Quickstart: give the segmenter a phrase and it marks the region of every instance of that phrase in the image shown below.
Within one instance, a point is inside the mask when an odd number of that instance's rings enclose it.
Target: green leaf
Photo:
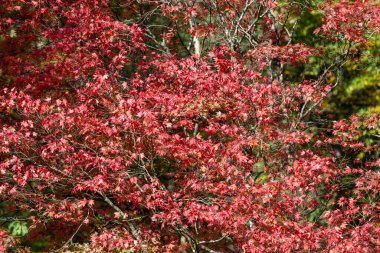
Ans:
[[[257,177],[255,181],[258,183],[259,183],[263,184],[268,182],[268,177],[269,175],[265,173],[262,173],[261,175]]]
[[[28,234],[28,227],[26,222],[17,221],[13,221],[9,224],[8,228],[9,232],[14,236],[26,236],[24,235]]]

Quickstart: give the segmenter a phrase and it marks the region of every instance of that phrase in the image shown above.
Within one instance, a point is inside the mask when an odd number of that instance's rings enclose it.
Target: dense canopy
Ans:
[[[380,119],[376,111],[380,96],[377,89],[380,46],[376,45],[380,30],[380,5],[375,1],[259,0],[39,0],[3,0],[0,4],[0,201],[0,252],[50,252],[54,251],[87,252],[380,252],[380,162],[379,155]],[[355,104],[346,111],[338,91],[364,82],[370,87],[371,103]]]

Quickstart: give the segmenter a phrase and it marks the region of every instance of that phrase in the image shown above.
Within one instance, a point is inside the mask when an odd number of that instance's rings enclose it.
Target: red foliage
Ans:
[[[378,115],[364,119],[356,116],[346,120],[336,121],[324,131],[307,121],[311,113],[318,115],[318,107],[334,85],[326,81],[326,72],[317,80],[304,80],[296,85],[288,85],[279,74],[268,72],[281,66],[306,61],[318,51],[301,44],[282,43],[290,39],[282,35],[275,44],[273,30],[263,35],[257,47],[242,55],[226,41],[225,46],[215,47],[205,56],[196,55],[181,59],[151,49],[144,30],[135,24],[129,25],[114,19],[107,1],[23,1],[0,3],[2,15],[1,30],[4,39],[1,43],[3,57],[0,63],[4,83],[0,93],[0,176],[1,199],[17,204],[17,209],[29,211],[30,217],[30,237],[49,234],[44,225],[62,233],[52,247],[71,242],[80,230],[89,232],[92,247],[106,251],[121,249],[156,252],[204,251],[241,252],[375,252],[380,250],[379,204],[376,200],[380,192],[378,160],[363,164],[345,159],[341,154],[356,154],[367,148],[360,140],[359,128],[379,129]],[[369,19],[368,27],[378,30],[378,22],[371,10],[378,7],[365,1],[356,6],[344,1],[336,4],[322,6],[327,14],[323,32],[330,37],[338,31],[345,34],[344,39],[361,43],[368,37],[359,31],[361,18]],[[183,10],[183,20],[206,17],[206,9],[179,4],[160,6],[167,16]],[[253,1],[262,4],[269,14],[278,6],[274,1]],[[270,28],[274,21],[269,16],[262,19],[263,27]],[[229,9],[224,1],[215,1],[225,12]],[[232,1],[243,10],[245,1]],[[17,38],[8,35],[16,25]],[[249,17],[256,18],[263,14],[260,10]],[[350,190],[346,189],[345,179],[350,179]],[[202,33],[216,33],[211,25],[210,30]],[[125,74],[131,65],[134,73]],[[229,16],[239,15],[230,9]],[[349,28],[344,18],[350,24],[358,24]],[[243,27],[250,21],[244,20]],[[370,149],[379,148],[374,144]]]
[[[380,28],[380,19],[378,13],[380,12],[380,8],[375,2],[363,1],[351,1],[343,0],[343,1],[331,4],[331,0],[322,7],[326,13],[326,22],[321,29],[327,36],[336,40],[347,40],[353,42],[365,43],[366,39],[366,34],[378,33]]]

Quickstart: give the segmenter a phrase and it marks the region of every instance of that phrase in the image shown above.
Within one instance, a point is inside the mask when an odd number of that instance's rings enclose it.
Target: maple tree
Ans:
[[[125,1],[64,0],[16,1],[5,0],[0,3],[1,26],[0,157],[0,193],[9,222],[18,222],[20,239],[0,229],[0,252],[12,247],[23,251],[17,240],[25,244],[49,237],[45,250],[61,249],[95,252],[330,252],[375,252],[380,250],[379,204],[380,178],[378,157],[380,128],[378,115],[363,116],[355,115],[343,120],[332,120],[322,109],[322,104],[333,89],[341,84],[343,67],[347,61],[360,57],[356,52],[367,49],[367,41],[380,32],[379,5],[370,1],[302,1],[283,0]],[[296,40],[297,25],[302,13],[320,12],[322,25],[307,36],[322,42],[320,46]],[[316,76],[304,75],[294,78],[291,72],[296,67],[307,69],[312,67],[311,56],[325,63]],[[371,143],[365,143],[362,134],[363,130],[375,137]],[[367,159],[357,159],[355,155],[366,150]],[[323,40],[336,44],[335,50],[323,45]]]

